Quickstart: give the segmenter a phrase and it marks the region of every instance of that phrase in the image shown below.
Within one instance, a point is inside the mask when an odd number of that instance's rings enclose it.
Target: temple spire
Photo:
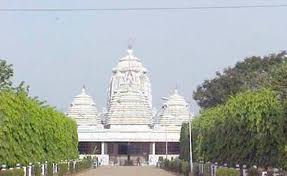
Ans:
[[[82,86],[82,90],[81,94],[86,94],[86,86],[84,85]]]

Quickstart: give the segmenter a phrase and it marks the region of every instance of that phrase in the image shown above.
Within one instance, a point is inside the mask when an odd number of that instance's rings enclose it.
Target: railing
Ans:
[[[60,176],[69,173],[76,173],[81,171],[92,167],[95,168],[99,166],[97,160],[92,160],[84,159],[82,160],[68,161],[57,163],[47,163],[49,162],[41,163],[30,163],[26,166],[21,166],[20,164],[16,164],[16,167],[7,168],[7,165],[3,164],[0,168],[0,174],[1,176],[5,176],[5,172],[8,175],[12,175],[8,173],[13,173],[13,175],[17,175],[30,176],[51,176],[56,175]]]

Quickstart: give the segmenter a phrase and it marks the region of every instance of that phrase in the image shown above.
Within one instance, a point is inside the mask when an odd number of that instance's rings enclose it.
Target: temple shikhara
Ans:
[[[75,97],[67,112],[68,116],[76,120],[78,127],[79,151],[81,156],[88,155],[96,155],[99,159],[102,165],[123,165],[131,163],[145,165],[155,165],[159,158],[175,158],[179,156],[179,145],[180,131],[182,123],[188,121],[191,116],[188,105],[184,98],[176,90],[166,98],[162,106],[156,112],[152,104],[151,83],[148,75],[148,71],[137,57],[133,54],[133,50],[129,48],[126,56],[120,59],[116,67],[112,68],[112,75],[108,87],[108,94],[106,110],[99,112],[92,97],[87,94],[85,87],[82,88],[82,92]]]

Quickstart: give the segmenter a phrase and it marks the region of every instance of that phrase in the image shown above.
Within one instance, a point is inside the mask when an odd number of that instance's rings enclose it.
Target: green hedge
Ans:
[[[83,160],[76,162],[75,168],[75,172],[79,172],[83,170],[88,169],[92,167],[92,160],[89,156],[89,158],[84,158]]]
[[[180,171],[183,175],[188,176],[189,174],[190,169],[189,164],[190,163],[186,161],[182,161],[181,164],[181,171]]]
[[[1,170],[0,172],[0,176],[23,176],[24,174],[24,170],[22,169],[15,169],[11,170],[4,170],[6,171]]]
[[[235,169],[227,168],[219,168],[218,170],[217,168],[216,175],[217,176],[240,176],[240,171]]]
[[[68,163],[62,163],[58,164],[58,176],[64,176],[64,173],[65,175],[68,171]]]
[[[0,94],[0,161],[10,166],[14,166],[17,162],[26,165],[30,162],[34,163],[47,161],[58,162],[62,160],[78,158],[78,142],[77,127],[75,121],[67,117],[62,113],[58,112],[53,108],[45,105],[36,99],[30,98],[25,92],[1,91]]]
[[[41,176],[41,164],[37,163],[35,164],[34,165],[34,172],[35,176]]]
[[[230,98],[226,103],[226,104],[202,111],[200,115],[194,118],[192,122],[193,156],[195,161],[227,163],[228,165],[245,164],[250,167],[255,163],[259,166],[267,166],[280,167],[282,164],[283,148],[286,143],[284,139],[286,135],[284,133],[284,117],[282,104],[279,101],[275,93],[267,88],[255,91],[247,91]],[[182,128],[182,135],[180,139],[181,154],[180,158],[184,159],[188,159],[188,125],[184,125]]]

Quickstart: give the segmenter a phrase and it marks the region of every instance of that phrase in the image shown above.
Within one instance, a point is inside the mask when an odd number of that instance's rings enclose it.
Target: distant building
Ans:
[[[100,161],[104,165],[123,165],[128,161],[136,164],[139,160],[142,165],[146,164],[155,165],[159,158],[175,158],[179,156],[179,145],[180,131],[182,123],[188,121],[190,114],[188,105],[184,98],[174,89],[174,93],[167,98],[165,103],[157,113],[153,113],[151,89],[151,84],[148,76],[148,72],[138,58],[134,56],[132,49],[128,49],[126,56],[120,59],[118,65],[113,69],[108,91],[108,99],[107,108],[100,113],[97,109],[95,103],[91,97],[87,94],[84,86],[80,95],[76,95],[66,114],[77,121],[78,127],[79,149],[80,155],[97,155]]]

